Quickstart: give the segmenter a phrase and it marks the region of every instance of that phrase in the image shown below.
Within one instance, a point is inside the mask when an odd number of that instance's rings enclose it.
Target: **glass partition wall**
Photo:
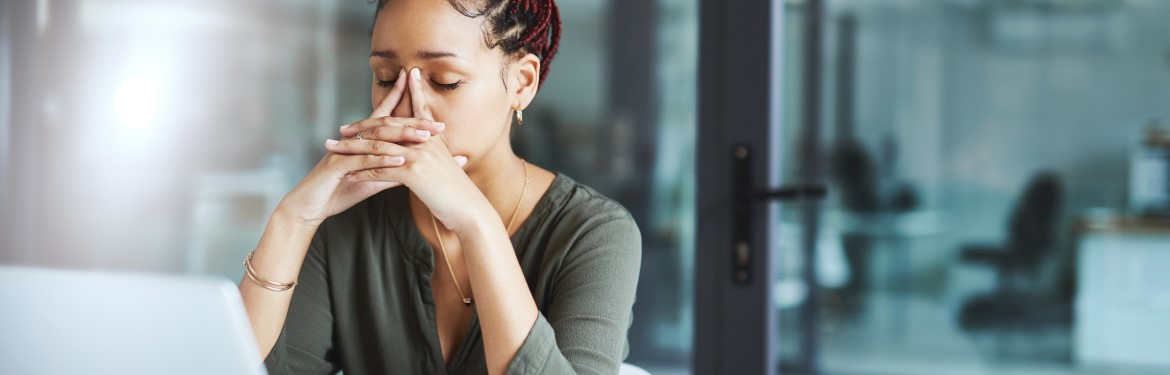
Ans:
[[[364,118],[370,111],[369,33],[375,7],[366,0],[321,1],[299,0],[31,0],[0,3],[0,97],[4,118],[0,122],[0,264],[62,268],[219,275],[237,280],[243,272],[240,261],[255,245],[274,206],[324,154],[324,139],[335,137],[338,125]],[[644,263],[630,340],[632,346],[629,361],[663,373],[685,372],[690,351],[694,169],[693,165],[697,11],[695,1],[627,2],[597,0],[559,0],[563,36],[549,76],[513,137],[517,153],[537,164],[563,173],[621,202],[633,213],[644,235]]]
[[[1170,97],[1170,3],[1155,1],[823,1],[822,108],[806,108],[798,94],[809,70],[801,66],[808,1],[786,1],[784,50],[786,122],[797,123],[810,111],[820,111],[823,173],[831,191],[824,204],[816,242],[816,288],[806,288],[801,273],[799,209],[782,210],[772,246],[779,265],[774,289],[782,373],[871,374],[1149,374],[1170,372],[1170,306],[1165,265],[1170,264],[1170,223],[1168,219]],[[803,363],[799,308],[809,292],[817,294],[816,358],[813,366]],[[798,150],[801,128],[787,127],[782,149]],[[804,160],[787,156],[783,169],[787,176],[796,176]]]

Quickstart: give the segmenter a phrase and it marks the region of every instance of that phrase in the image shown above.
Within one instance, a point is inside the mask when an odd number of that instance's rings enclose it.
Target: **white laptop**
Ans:
[[[0,374],[265,374],[236,284],[224,279],[0,267]]]

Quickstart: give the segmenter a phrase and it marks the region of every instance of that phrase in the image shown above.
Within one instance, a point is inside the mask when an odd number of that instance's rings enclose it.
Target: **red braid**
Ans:
[[[524,18],[523,15],[531,15],[532,23],[528,24],[519,38],[519,44],[540,58],[541,65],[540,72],[540,87],[544,83],[549,71],[549,66],[558,49],[561,30],[561,25],[558,8],[554,0],[513,0],[515,7],[511,10]]]

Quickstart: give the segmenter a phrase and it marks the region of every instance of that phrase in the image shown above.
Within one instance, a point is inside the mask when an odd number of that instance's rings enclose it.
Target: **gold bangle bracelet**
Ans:
[[[243,263],[247,277],[260,287],[273,291],[286,291],[293,288],[297,283],[296,281],[285,283],[276,282],[258,275],[252,266],[251,261],[255,249],[246,256],[246,257]]]

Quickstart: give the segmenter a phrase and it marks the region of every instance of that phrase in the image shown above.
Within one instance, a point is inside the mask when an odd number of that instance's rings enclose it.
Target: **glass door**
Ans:
[[[779,141],[780,162],[781,182],[818,174],[830,191],[816,216],[804,211],[801,204],[782,203],[769,226],[769,249],[774,267],[771,308],[779,319],[769,332],[777,343],[781,373],[867,374],[1148,374],[1170,372],[1170,358],[1149,348],[1165,348],[1170,327],[1164,274],[1155,265],[1170,261],[1167,124],[1170,96],[1170,3],[1131,1],[785,1],[782,24],[782,123]],[[821,125],[810,136],[809,119]]]
[[[1153,349],[1170,346],[1170,298],[1159,286],[1170,282],[1158,268],[1170,259],[1170,94],[1170,4],[1146,1],[881,1],[805,0],[762,3],[702,1],[701,10],[694,373],[891,374],[1150,374],[1170,371],[1169,357]]]

